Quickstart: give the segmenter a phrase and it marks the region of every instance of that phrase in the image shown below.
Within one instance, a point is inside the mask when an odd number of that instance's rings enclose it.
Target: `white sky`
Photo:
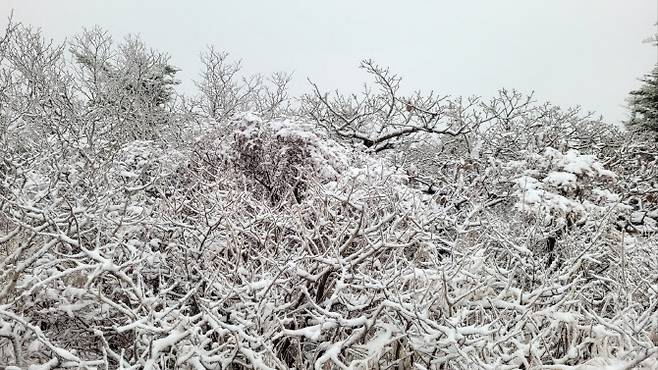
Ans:
[[[361,59],[372,58],[401,75],[405,89],[436,90],[442,94],[492,96],[500,87],[515,88],[525,92],[535,91],[537,97],[564,106],[580,105],[585,109],[601,113],[609,121],[616,122],[626,117],[625,100],[629,91],[638,86],[637,78],[648,72],[658,60],[657,49],[641,41],[655,33],[658,16],[658,0],[453,0],[429,1],[351,0],[190,1],[158,0],[0,0],[0,15],[15,11],[16,19],[42,28],[46,36],[59,40],[97,24],[109,30],[117,40],[129,33],[139,33],[148,45],[171,55],[173,64],[182,69],[179,76],[186,91],[193,91],[192,81],[200,72],[199,53],[208,45],[212,44],[240,59],[248,72],[294,71],[293,94],[308,90],[306,76],[328,89],[338,88],[349,91],[360,88],[366,77],[357,67]]]

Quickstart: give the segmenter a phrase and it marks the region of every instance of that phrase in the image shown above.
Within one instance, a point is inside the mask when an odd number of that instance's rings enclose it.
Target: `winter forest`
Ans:
[[[258,75],[244,70],[237,58],[212,46],[202,53],[195,95],[179,92],[176,61],[133,36],[117,40],[101,28],[88,28],[58,44],[37,28],[12,19],[0,37],[0,370],[90,369],[420,369],[658,369],[658,68],[642,77],[643,87],[629,93],[630,120],[622,124],[607,122],[594,113],[553,105],[522,92],[505,88],[492,97],[456,97],[434,92],[402,94],[403,76],[368,58],[359,65],[366,84],[359,95],[327,90],[310,78],[306,94],[289,93],[290,74]]]

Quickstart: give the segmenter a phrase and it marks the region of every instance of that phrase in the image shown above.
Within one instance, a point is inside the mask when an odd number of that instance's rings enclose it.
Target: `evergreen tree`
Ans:
[[[121,44],[115,45],[108,32],[97,27],[86,31],[72,39],[70,51],[77,66],[78,89],[90,108],[98,112],[103,111],[105,119],[103,132],[107,133],[117,131],[130,138],[150,138],[157,130],[157,126],[167,123],[171,116],[166,105],[172,102],[175,87],[179,82],[175,78],[178,69],[169,63],[169,56],[149,48],[137,36],[129,36]],[[95,124],[91,129],[94,133],[100,128]]]
[[[639,80],[644,84],[638,89],[630,92],[629,105],[631,112],[631,118],[627,124],[631,127],[658,133],[658,62],[651,72]],[[645,41],[658,47],[658,33]]]
[[[629,102],[632,115],[628,125],[647,130],[658,132],[658,63],[653,69],[651,73],[646,75],[641,80],[644,84],[638,89],[630,92],[630,97]]]

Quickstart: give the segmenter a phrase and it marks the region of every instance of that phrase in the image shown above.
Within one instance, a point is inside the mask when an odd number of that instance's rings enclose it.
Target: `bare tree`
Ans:
[[[278,72],[267,78],[257,74],[246,77],[240,74],[242,67],[240,61],[230,62],[228,53],[218,51],[210,46],[207,51],[201,55],[203,70],[201,74],[201,80],[196,84],[203,97],[205,114],[219,121],[226,120],[236,113],[253,110],[269,118],[284,115],[290,107],[290,103],[287,89],[291,78],[290,74]]]
[[[442,135],[457,136],[470,132],[488,119],[472,109],[478,102],[477,98],[449,100],[447,96],[439,96],[432,92],[426,95],[417,93],[409,97],[399,96],[400,77],[392,73],[386,68],[380,67],[371,60],[364,60],[360,65],[374,80],[374,90],[366,85],[361,96],[354,95],[346,96],[336,93],[333,97],[326,93],[322,93],[317,85],[310,81],[313,92],[302,97],[302,114],[314,120],[321,126],[341,137],[361,141],[366,147],[376,151],[393,148],[406,138],[418,133],[428,133]]]

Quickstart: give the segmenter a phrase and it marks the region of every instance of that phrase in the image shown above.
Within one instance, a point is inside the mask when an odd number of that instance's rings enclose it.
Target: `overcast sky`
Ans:
[[[0,14],[8,14],[14,8],[16,20],[41,27],[47,36],[60,41],[84,28],[99,25],[109,30],[117,40],[130,33],[139,33],[149,46],[170,53],[174,64],[183,70],[179,74],[186,92],[194,90],[191,80],[197,77],[200,69],[199,52],[211,44],[242,60],[247,72],[294,71],[293,92],[306,91],[308,76],[324,88],[351,90],[359,88],[366,78],[357,67],[362,58],[372,58],[401,75],[405,89],[436,90],[443,94],[492,96],[500,87],[515,88],[526,92],[535,91],[538,98],[565,106],[580,105],[585,109],[603,114],[606,119],[614,122],[626,118],[625,101],[628,91],[638,86],[637,78],[648,72],[658,59],[657,48],[641,42],[655,33],[658,10],[658,0],[481,0],[461,1],[361,0],[191,1],[155,0],[0,0]]]

